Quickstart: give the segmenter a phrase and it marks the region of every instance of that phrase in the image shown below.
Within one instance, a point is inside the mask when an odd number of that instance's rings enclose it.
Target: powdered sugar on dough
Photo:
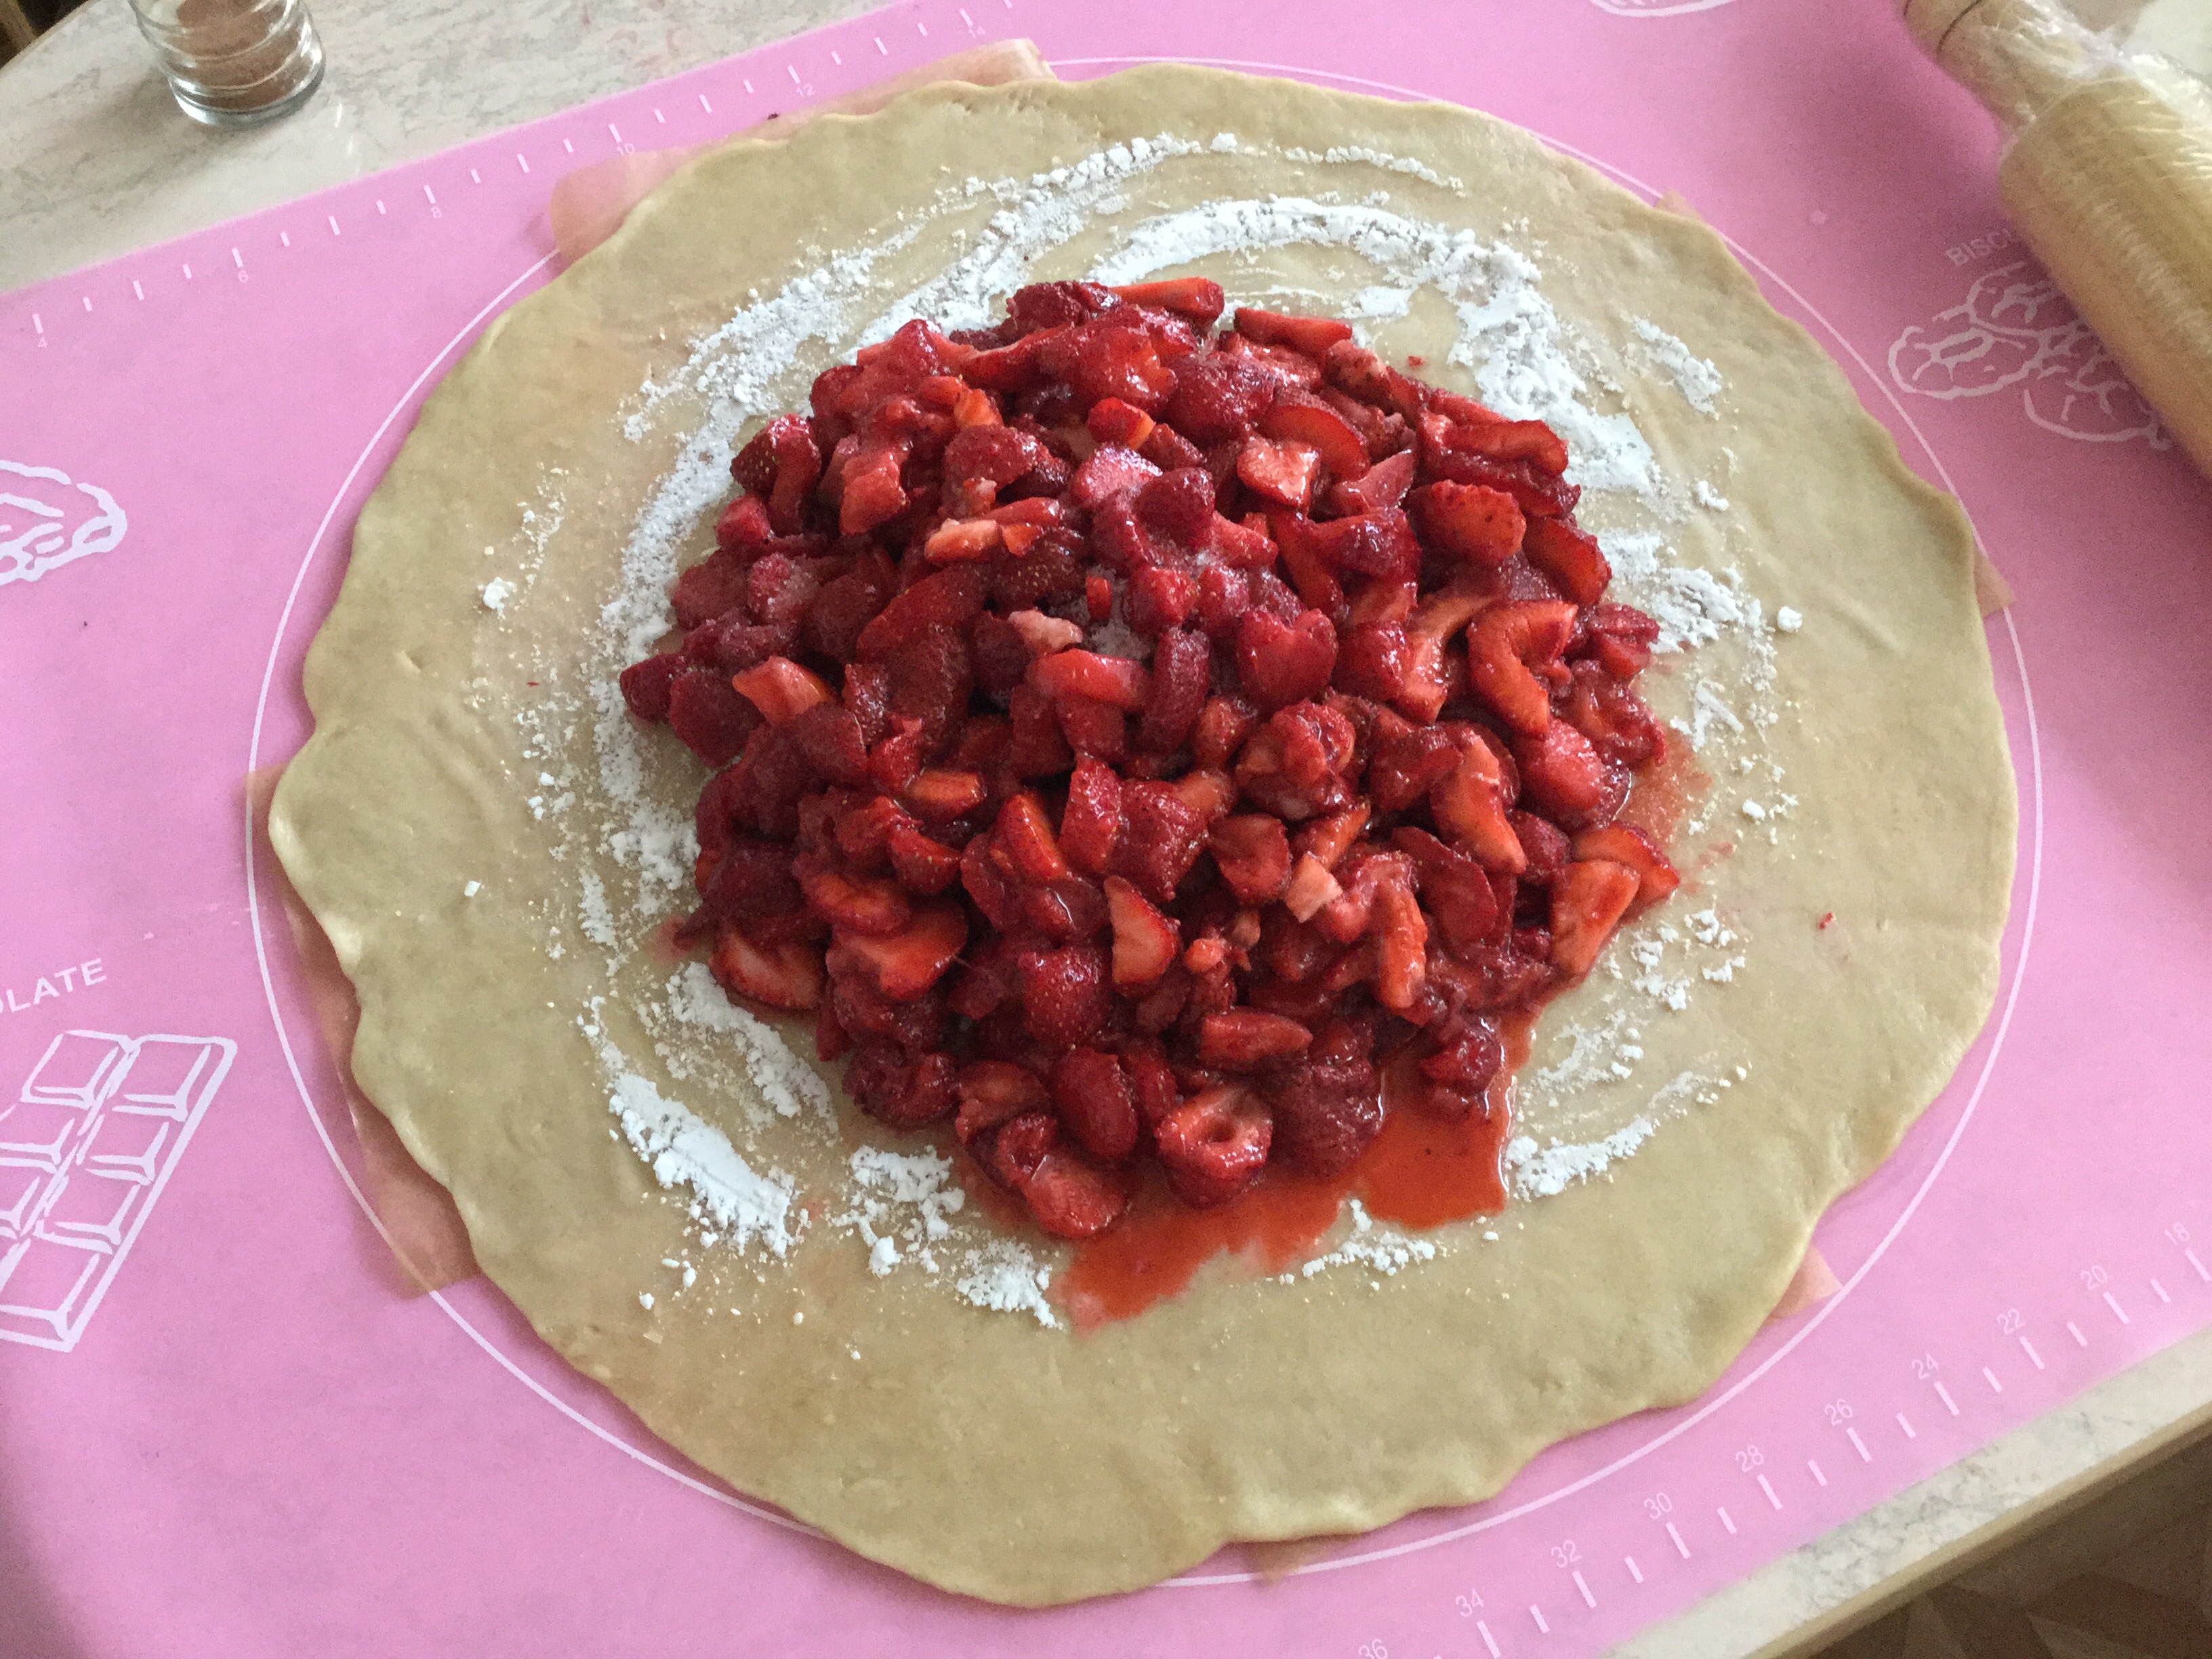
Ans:
[[[641,386],[623,427],[632,441],[676,440],[672,464],[634,523],[581,678],[555,684],[523,725],[526,753],[553,755],[578,731],[589,737],[600,800],[565,817],[557,857],[596,848],[623,872],[623,892],[585,872],[568,921],[621,966],[656,921],[686,903],[696,847],[689,810],[657,781],[664,742],[629,717],[615,677],[669,632],[668,587],[729,488],[729,460],[741,438],[764,416],[803,404],[813,371],[917,314],[949,328],[986,325],[1046,253],[1103,224],[1116,234],[1089,274],[1113,284],[1200,265],[1242,298],[1275,298],[1255,268],[1252,294],[1237,293],[1236,270],[1271,248],[1340,249],[1372,270],[1341,312],[1370,328],[1407,317],[1424,289],[1443,301],[1458,327],[1446,360],[1470,373],[1484,401],[1510,416],[1547,420],[1571,447],[1571,478],[1621,511],[1595,515],[1620,597],[1660,620],[1662,653],[1698,653],[1687,734],[1693,747],[1755,742],[1771,702],[1773,630],[1735,573],[1685,562],[1667,540],[1674,503],[1694,499],[1724,512],[1725,498],[1662,475],[1651,447],[1619,402],[1614,374],[1656,364],[1692,405],[1707,413],[1722,388],[1717,370],[1654,323],[1632,321],[1639,343],[1611,360],[1562,319],[1544,292],[1540,263],[1513,243],[1427,221],[1373,186],[1376,171],[1419,181],[1406,189],[1462,191],[1419,161],[1352,149],[1279,153],[1305,173],[1340,167],[1366,195],[1219,198],[1171,212],[1133,213],[1146,177],[1197,154],[1262,157],[1259,148],[1224,132],[1208,141],[1137,137],[1032,177],[954,181],[866,246],[830,251],[694,342],[680,368]],[[864,1248],[875,1274],[914,1271],[978,1307],[1030,1316],[1051,1327],[1050,1267],[976,1217],[941,1156],[861,1148],[823,1216]],[[701,963],[681,967],[636,1015],[671,1077],[732,1095],[756,1125],[805,1118],[834,1125],[833,1092],[773,1026],[732,1004]],[[609,1060],[611,1101],[623,1133],[662,1182],[696,1194],[702,1243],[784,1255],[802,1233],[788,1176],[756,1172],[733,1142],[631,1067]],[[1567,1103],[1596,1090],[1635,1089],[1641,1019],[1662,1017],[1693,994],[1726,994],[1695,941],[1657,937],[1650,917],[1608,954],[1605,1002],[1571,1036],[1569,1057],[1531,1075],[1522,1095],[1531,1121],[1568,1127]],[[1524,1198],[1560,1189],[1553,1177],[1624,1158],[1690,1097],[1667,1103],[1671,1084],[1638,1106],[1632,1121],[1578,1149],[1522,1137],[1514,1189]],[[1437,1255],[1438,1242],[1382,1231],[1355,1203],[1346,1237],[1299,1271],[1394,1272]],[[933,278],[887,301],[880,275],[889,258],[954,220],[956,257]],[[1092,630],[1091,648],[1142,657],[1146,645],[1117,618]],[[551,950],[560,951],[563,919],[550,916]]]

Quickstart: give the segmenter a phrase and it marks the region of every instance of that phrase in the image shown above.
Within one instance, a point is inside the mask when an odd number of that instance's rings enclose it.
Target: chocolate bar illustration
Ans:
[[[227,1038],[157,1034],[136,1038],[84,1030],[58,1034],[0,1118],[0,1340],[65,1352],[75,1347],[235,1056],[236,1044]]]

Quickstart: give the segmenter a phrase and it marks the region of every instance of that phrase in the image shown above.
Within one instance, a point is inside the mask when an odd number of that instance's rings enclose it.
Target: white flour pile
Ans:
[[[1446,361],[1470,371],[1483,401],[1510,416],[1547,420],[1565,439],[1615,574],[1614,595],[1659,620],[1662,660],[1686,654],[1686,712],[1672,722],[1717,783],[1693,832],[1715,813],[1742,811],[1774,835],[1791,805],[1760,735],[1774,719],[1772,630],[1735,571],[1684,565],[1668,539],[1687,507],[1725,514],[1727,499],[1707,481],[1664,479],[1604,362],[1642,372],[1709,416],[1725,388],[1714,366],[1653,321],[1623,319],[1620,339],[1589,341],[1561,320],[1544,293],[1537,255],[1398,210],[1377,179],[1461,191],[1418,161],[1356,149],[1285,152],[1309,176],[1334,167],[1359,195],[1222,199],[1146,217],[1130,206],[1146,176],[1199,152],[1259,154],[1225,132],[1203,145],[1168,137],[1127,142],[1035,178],[964,181],[906,215],[880,243],[836,252],[696,341],[683,368],[641,388],[623,430],[641,442],[678,393],[705,406],[624,545],[620,586],[605,599],[581,684],[544,670],[550,697],[522,720],[525,757],[556,757],[580,726],[590,737],[594,778],[551,775],[533,809],[562,826],[558,855],[599,849],[620,866],[626,891],[610,892],[586,872],[568,913],[548,912],[548,950],[559,957],[580,933],[616,971],[640,948],[625,943],[690,900],[691,802],[655,796],[647,749],[670,742],[629,716],[614,677],[669,631],[668,588],[702,522],[726,499],[733,448],[764,417],[803,404],[814,372],[918,314],[950,329],[988,325],[1041,257],[1103,222],[1119,234],[1090,275],[1121,284],[1198,266],[1239,295],[1238,272],[1269,250],[1300,246],[1338,250],[1370,274],[1346,312],[1372,328],[1404,316],[1424,291],[1441,299],[1458,324]],[[875,1274],[920,1273],[976,1305],[1054,1322],[1048,1266],[970,1211],[945,1158],[867,1147],[850,1156],[844,1192],[822,1215],[835,1242],[804,1246],[810,1219],[788,1176],[748,1163],[746,1126],[805,1117],[836,1134],[832,1091],[774,1027],[729,1003],[702,964],[688,963],[636,1014],[669,1080],[715,1106],[719,1128],[626,1062],[599,1029],[596,1003],[579,1016],[605,1061],[616,1128],[666,1187],[686,1194],[704,1247],[780,1258],[797,1248],[860,1248]],[[1642,1026],[1724,988],[1747,966],[1746,941],[1716,914],[1685,921],[1663,908],[1621,938],[1590,983],[1565,1059],[1519,1081],[1520,1133],[1505,1155],[1514,1194],[1534,1200],[1606,1170],[1677,1115],[1730,1085],[1730,1066],[1717,1055],[1653,1088],[1638,1082]],[[1355,1201],[1344,1237],[1286,1279],[1337,1270],[1390,1274],[1437,1256],[1439,1243],[1381,1230]],[[873,274],[886,257],[949,218],[969,222],[945,272],[887,304]],[[484,585],[484,604],[505,616],[526,593],[536,565]],[[1601,1096],[1612,1122],[1570,1139]],[[557,481],[550,480],[538,528],[558,527]],[[1277,300],[1256,271],[1243,297]]]

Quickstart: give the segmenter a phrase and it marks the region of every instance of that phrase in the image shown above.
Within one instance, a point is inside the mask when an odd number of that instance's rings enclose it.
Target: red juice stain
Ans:
[[[1127,1214],[1110,1231],[1079,1245],[1059,1282],[1060,1297],[1079,1329],[1129,1317],[1187,1287],[1205,1264],[1218,1255],[1237,1256],[1255,1274],[1278,1274],[1305,1258],[1334,1224],[1345,1198],[1357,1195],[1374,1217],[1424,1229],[1500,1210],[1505,1199],[1498,1158],[1510,1124],[1510,1075],[1528,1057],[1536,1010],[1510,1010],[1500,1021],[1507,1061],[1490,1086],[1485,1112],[1453,1123],[1415,1109],[1388,1109],[1382,1132],[1352,1170],[1326,1179],[1271,1167],[1251,1189],[1230,1205],[1210,1210],[1194,1210],[1175,1199],[1158,1174],[1150,1175]],[[1386,1065],[1385,1107],[1392,1089]]]

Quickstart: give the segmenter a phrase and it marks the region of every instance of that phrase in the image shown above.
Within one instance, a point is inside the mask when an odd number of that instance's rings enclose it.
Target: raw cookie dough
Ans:
[[[1082,84],[926,89],[867,118],[822,118],[781,143],[739,143],[697,161],[640,207],[610,242],[503,316],[436,392],[359,522],[345,586],[307,660],[316,734],[284,775],[270,824],[275,844],[361,994],[355,1073],[427,1170],[453,1193],[483,1266],[550,1342],[691,1459],[868,1555],[960,1592],[1036,1605],[1150,1583],[1234,1540],[1361,1532],[1416,1509],[1482,1498],[1548,1443],[1705,1389],[1774,1305],[1823,1209],[1879,1163],[1948,1076],[1991,1006],[2015,839],[2013,786],[1960,512],[1911,476],[1825,353],[1770,309],[1710,230],[1650,207],[1513,127],[1455,106],[1389,102],[1212,71],[1162,66]],[[1644,1121],[1656,1127],[1606,1174],[1431,1236],[1438,1254],[1389,1275],[1346,1267],[1282,1281],[1210,1272],[1186,1295],[1085,1335],[959,1296],[1035,1285],[970,1255],[991,1233],[970,1203],[937,1249],[942,1270],[876,1273],[846,1211],[852,1149],[888,1133],[793,1097],[782,1115],[729,1063],[733,1037],[670,1015],[672,965],[647,943],[653,921],[684,905],[681,834],[701,772],[664,731],[611,737],[606,689],[656,537],[704,550],[713,503],[672,527],[664,480],[726,465],[731,433],[698,434],[716,410],[788,408],[877,317],[945,313],[942,292],[898,307],[960,253],[987,254],[1000,196],[962,193],[969,179],[1014,181],[1160,136],[1081,223],[994,285],[1087,272],[1146,217],[1215,198],[1363,200],[1528,254],[1542,295],[1589,353],[1589,403],[1632,416],[1668,487],[1655,501],[1592,491],[1583,520],[1609,535],[1651,527],[1683,565],[1732,568],[1765,612],[1647,677],[1660,713],[1694,723],[1697,683],[1771,653],[1763,714],[1732,708],[1756,775],[1699,749],[1714,784],[1686,840],[1693,884],[1666,906],[1694,992],[1674,1012],[1624,939],[1588,984],[1550,1009],[1528,1068],[1526,1127],[1586,1143]],[[609,1101],[677,1100],[728,1135],[745,1176],[702,1224],[631,1149]],[[1196,259],[1238,299],[1356,314],[1376,270],[1325,243]],[[1453,310],[1419,293],[1374,336],[1452,386]],[[1717,412],[1704,413],[1638,350],[1636,318],[1652,319],[1719,374]],[[1577,1054],[1618,1012],[1638,1033],[1631,1079],[1577,1083]],[[712,374],[687,372],[694,343],[742,313],[754,319]],[[1717,981],[1729,947],[1690,958],[1689,917],[1709,909],[1747,963]],[[871,296],[858,308],[817,303],[844,283]],[[1701,479],[1729,510],[1698,513]]]

